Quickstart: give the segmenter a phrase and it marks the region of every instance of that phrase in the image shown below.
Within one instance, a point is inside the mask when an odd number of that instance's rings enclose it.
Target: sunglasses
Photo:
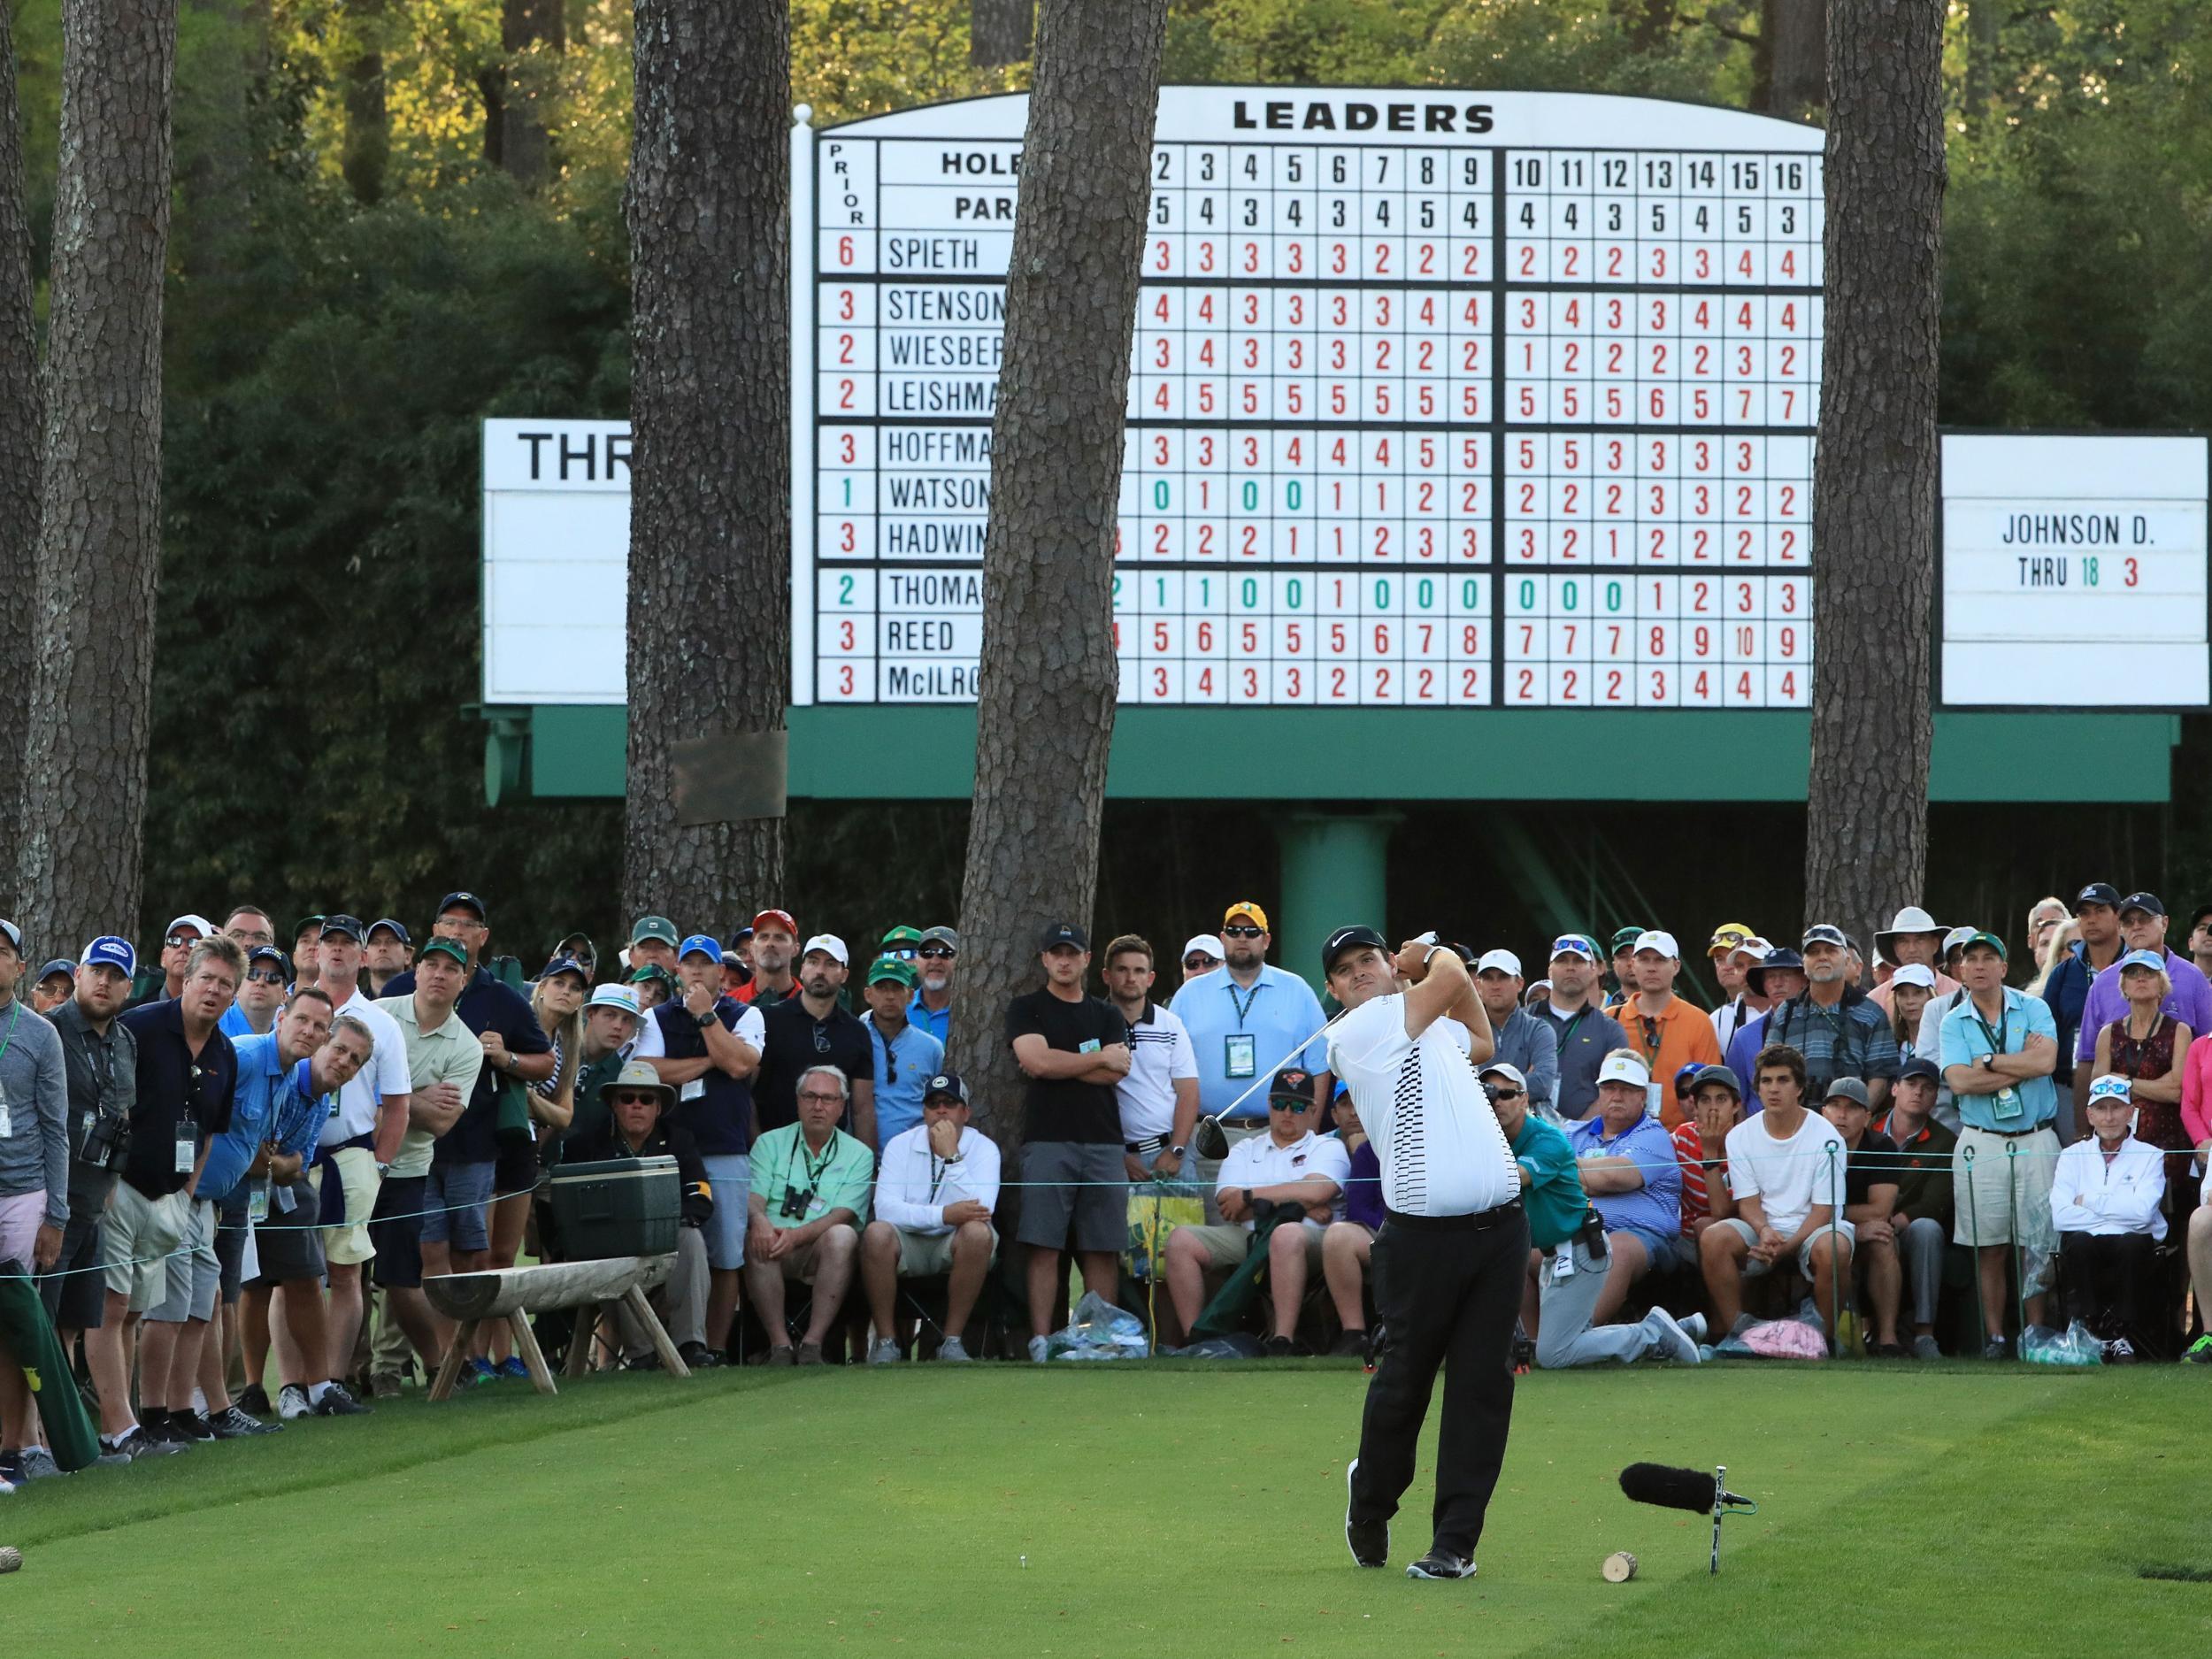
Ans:
[[[175,948],[191,946],[198,941],[198,936],[179,933],[174,933],[167,936],[165,941],[165,948]]]
[[[1314,1109],[1314,1103],[1310,1101],[1296,1101],[1279,1098],[1270,1101],[1271,1110],[1285,1111],[1294,1114],[1302,1114]]]
[[[1246,925],[1224,926],[1221,931],[1224,938],[1255,938],[1262,936],[1266,930],[1257,926]]]
[[[955,958],[956,953],[952,949],[940,945],[925,946],[917,953],[921,959],[929,960],[949,960]]]
[[[1194,954],[1184,958],[1182,965],[1188,970],[1206,969],[1217,964],[1217,959],[1202,954]]]
[[[1523,1098],[1525,1092],[1520,1089],[1501,1088],[1495,1091],[1493,1099],[1500,1101],[1510,1101]]]
[[[249,972],[246,977],[251,982],[282,985],[285,976],[280,972],[273,970],[255,970]]]
[[[658,1104],[659,1097],[657,1094],[646,1091],[622,1091],[612,1094],[613,1104],[623,1105]]]

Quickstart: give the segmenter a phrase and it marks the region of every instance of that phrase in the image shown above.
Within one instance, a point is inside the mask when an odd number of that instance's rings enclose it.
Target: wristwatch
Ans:
[[[1240,1189],[1242,1195],[1242,1206],[1248,1210],[1251,1210],[1254,1202],[1252,1189],[1248,1187]]]
[[[718,1023],[718,1016],[714,1009],[710,1008],[706,1012],[695,1016],[696,1023],[702,1030],[708,1028]]]
[[[1169,1151],[1179,1161],[1186,1154],[1187,1149],[1185,1145],[1175,1145],[1169,1148]]]

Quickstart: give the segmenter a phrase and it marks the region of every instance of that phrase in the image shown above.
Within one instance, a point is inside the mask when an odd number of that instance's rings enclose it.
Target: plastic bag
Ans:
[[[2031,1363],[2056,1365],[2089,1366],[2101,1364],[2104,1343],[2077,1319],[2062,1333],[2047,1325],[2030,1325],[2022,1331],[2017,1347],[2021,1358]]]
[[[1141,1320],[1135,1315],[1113,1305],[1094,1293],[1086,1292],[1078,1304],[1069,1325],[1048,1337],[1048,1357],[1051,1360],[1108,1360],[1145,1356],[1149,1351],[1148,1339]]]

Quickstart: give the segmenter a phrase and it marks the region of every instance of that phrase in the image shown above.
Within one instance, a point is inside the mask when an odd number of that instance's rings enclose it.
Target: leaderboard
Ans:
[[[1727,110],[1588,95],[1172,88],[1162,90],[1131,364],[1113,592],[1124,704],[1774,708],[1809,703],[1814,626],[1812,453],[1820,375],[1822,187],[1817,130]],[[1026,99],[1018,95],[918,109],[795,135],[795,700],[833,703],[972,700],[983,654],[980,562]]]

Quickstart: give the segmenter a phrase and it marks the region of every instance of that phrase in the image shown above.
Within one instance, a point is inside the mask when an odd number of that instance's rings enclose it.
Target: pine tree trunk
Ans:
[[[998,66],[1024,61],[1031,56],[1036,0],[971,0],[971,63],[978,66]]]
[[[1827,96],[1825,65],[1827,0],[1765,0],[1761,33],[1765,47],[1769,90],[1765,111],[1786,119],[1801,119],[1823,107]]]
[[[1944,0],[1830,0],[1830,110],[1825,162],[1825,337],[1815,484],[1816,646],[1806,853],[1807,920],[1832,920],[1865,940],[1900,904],[1921,902],[1927,850],[1927,779],[1932,744],[1930,632],[1938,472],[1937,404],[1941,204],[1946,176],[1940,58]]]
[[[624,888],[626,913],[665,912],[685,927],[715,931],[779,899],[783,875],[782,819],[772,817],[680,826],[675,818],[672,745],[682,739],[780,731],[788,692],[789,430],[788,174],[790,93],[788,11],[784,0],[636,0],[634,40],[635,125],[628,204],[633,267],[633,484],[627,636],[629,734]]]
[[[1001,1032],[1008,998],[1038,983],[1035,937],[1049,919],[1088,925],[1094,895],[1101,816],[1118,690],[1110,594],[1126,390],[1167,0],[1044,0],[1025,143],[994,438],[990,515],[984,555],[984,626],[974,802],[963,879],[961,985],[953,1043],[984,1125],[1004,1140],[1018,1119],[1019,1079]]]
[[[9,3],[0,0],[0,663],[14,664],[15,687],[0,700],[0,824],[18,825],[27,734],[28,665],[33,658],[35,547],[39,524],[40,405],[30,227],[28,223]],[[12,913],[17,903],[13,870],[0,864],[0,902]]]
[[[73,951],[97,933],[134,930],[139,919],[155,609],[159,572],[163,282],[173,166],[171,106],[177,0],[65,0],[63,79],[43,450],[43,498],[20,864],[27,948],[47,955]]]
[[[367,206],[381,201],[388,165],[391,133],[383,50],[387,27],[387,0],[346,0],[347,43],[350,50],[342,67],[342,97],[344,119],[341,154],[341,173],[357,200]]]

